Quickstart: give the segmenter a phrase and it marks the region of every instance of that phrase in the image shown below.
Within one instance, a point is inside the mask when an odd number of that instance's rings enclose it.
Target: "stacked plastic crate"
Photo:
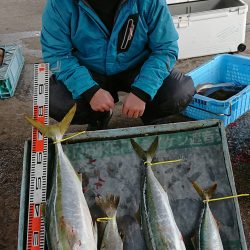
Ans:
[[[22,54],[22,51],[21,46],[17,45],[0,45],[1,56],[0,65],[0,99],[3,99],[8,98],[13,96],[24,64],[24,58]]]

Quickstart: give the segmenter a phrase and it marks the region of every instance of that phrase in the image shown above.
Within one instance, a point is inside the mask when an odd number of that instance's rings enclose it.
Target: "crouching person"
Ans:
[[[128,93],[123,102],[122,113],[129,118],[141,117],[144,124],[153,124],[160,118],[179,113],[185,108],[192,99],[195,92],[192,79],[174,69],[178,56],[177,34],[165,0],[48,0],[43,14],[41,40],[44,61],[49,62],[53,75],[50,82],[50,116],[57,120],[61,120],[72,105],[77,102],[77,110],[72,124],[88,124],[88,130],[105,129],[111,117],[113,108],[118,101],[118,91],[123,91]]]

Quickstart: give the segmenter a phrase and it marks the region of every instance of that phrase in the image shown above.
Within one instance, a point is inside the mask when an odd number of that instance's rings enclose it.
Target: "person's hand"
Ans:
[[[104,90],[105,89],[100,89],[95,93],[90,101],[91,108],[95,111],[106,112],[104,111],[109,111],[114,108],[114,100],[110,93],[109,92]]]
[[[125,99],[124,103],[123,104],[122,113],[127,116],[131,118],[137,118],[143,115],[145,109],[145,105],[146,105],[144,101],[143,101],[138,97],[132,93],[129,93]]]

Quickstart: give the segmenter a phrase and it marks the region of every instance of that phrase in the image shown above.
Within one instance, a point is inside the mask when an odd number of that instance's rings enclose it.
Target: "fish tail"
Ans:
[[[29,117],[25,117],[28,122],[36,128],[45,136],[54,140],[54,141],[60,139],[61,136],[61,139],[67,130],[74,116],[76,109],[76,103],[69,111],[65,116],[62,121],[56,124],[52,125],[46,125]]]
[[[108,195],[105,197],[96,197],[96,201],[97,205],[101,208],[106,215],[111,218],[115,217],[117,210],[117,208],[119,204],[120,197],[110,194],[112,195]]]
[[[143,150],[140,145],[136,143],[133,139],[130,140],[133,148],[134,150],[141,159],[145,161],[149,161],[151,162],[155,154],[158,147],[158,144],[159,140],[158,136],[157,136],[150,146],[148,150],[146,151]]]
[[[215,183],[207,189],[202,189],[199,185],[198,183],[194,182],[192,182],[192,184],[194,188],[203,200],[211,199],[217,187],[217,183]]]

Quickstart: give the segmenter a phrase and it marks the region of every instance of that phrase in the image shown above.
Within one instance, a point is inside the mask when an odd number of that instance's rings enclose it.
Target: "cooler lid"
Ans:
[[[184,3],[197,1],[201,1],[199,0],[166,0],[167,4],[171,4]]]

